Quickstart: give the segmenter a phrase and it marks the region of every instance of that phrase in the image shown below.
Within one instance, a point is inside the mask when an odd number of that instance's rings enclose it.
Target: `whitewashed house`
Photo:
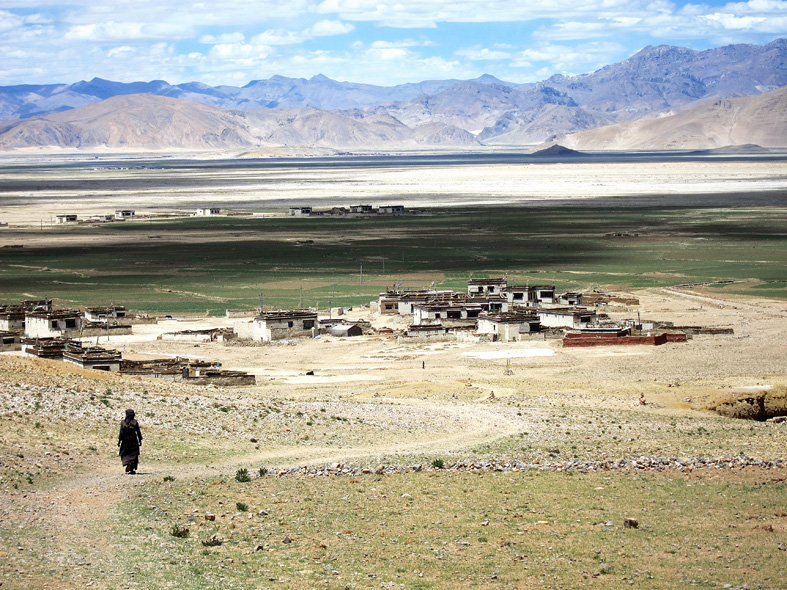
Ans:
[[[79,310],[57,310],[55,311],[26,312],[25,317],[25,332],[28,338],[46,338],[69,337],[78,336],[82,329],[82,325],[83,321],[82,314]]]

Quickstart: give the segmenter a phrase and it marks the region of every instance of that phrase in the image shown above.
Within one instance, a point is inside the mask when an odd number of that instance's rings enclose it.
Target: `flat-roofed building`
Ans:
[[[488,314],[483,314],[478,319],[477,334],[487,334],[492,336],[493,341],[497,341],[506,342],[518,340],[523,334],[529,334],[540,330],[541,322],[538,315],[528,313],[510,312],[512,313]]]
[[[507,278],[488,278],[486,279],[470,279],[468,282],[468,295],[498,295],[502,293],[507,286]]]
[[[240,321],[235,323],[234,329],[239,338],[243,338],[266,342],[274,340],[281,340],[301,337],[310,337],[316,335],[319,330],[319,323],[317,313],[309,310],[295,310],[293,311],[277,311],[265,312],[249,321]]]
[[[36,338],[70,337],[79,335],[82,328],[83,319],[81,311],[77,310],[56,310],[54,311],[42,311],[26,312],[25,319],[25,333],[27,337]]]

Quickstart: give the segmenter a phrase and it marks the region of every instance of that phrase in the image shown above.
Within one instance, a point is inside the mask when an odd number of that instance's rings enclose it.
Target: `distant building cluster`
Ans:
[[[379,295],[378,306],[381,314],[413,315],[413,323],[405,336],[444,335],[456,330],[471,331],[495,341],[506,341],[519,340],[521,336],[552,328],[580,328],[597,322],[599,318],[597,311],[581,307],[582,294],[574,292],[556,294],[554,285],[525,286],[509,285],[506,278],[469,279],[466,292],[455,292],[451,290],[389,290]]]
[[[254,385],[255,377],[244,372],[221,370],[221,363],[179,359],[157,359],[146,361],[125,361],[119,351],[85,343],[84,338],[132,334],[132,324],[155,323],[157,319],[144,315],[128,314],[124,306],[90,307],[83,309],[54,309],[51,300],[24,301],[20,304],[0,305],[0,352],[21,350],[25,355],[66,362],[90,369],[133,374],[199,384],[240,385]]]
[[[373,206],[360,204],[347,207],[333,207],[329,209],[321,210],[317,211],[310,206],[295,206],[289,208],[288,215],[294,217],[327,216],[344,216],[403,215],[406,213],[405,207],[401,205],[387,205],[374,208]]]

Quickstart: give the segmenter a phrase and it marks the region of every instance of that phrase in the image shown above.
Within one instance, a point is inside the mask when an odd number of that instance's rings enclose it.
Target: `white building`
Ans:
[[[46,338],[69,337],[78,336],[82,329],[82,313],[78,310],[59,310],[55,311],[35,312],[27,312],[25,316],[25,333],[30,338]]]
[[[313,337],[319,332],[319,324],[317,313],[306,310],[298,310],[295,311],[266,312],[250,321],[240,321],[235,323],[233,328],[240,338],[248,339],[265,342],[302,337]]]
[[[562,327],[569,328],[579,328],[586,327],[596,321],[597,315],[595,311],[583,309],[560,308],[550,309],[539,308],[538,313],[542,327],[554,327],[558,328]]]
[[[469,295],[501,295],[507,286],[507,278],[489,278],[487,279],[470,279],[468,282],[468,289],[467,291]]]
[[[494,341],[506,342],[519,340],[521,335],[539,331],[541,323],[539,317],[536,315],[517,313],[503,313],[501,314],[483,315],[478,317],[478,324],[477,333],[491,335]]]
[[[210,207],[212,208],[200,208],[196,210],[196,216],[217,216],[221,214],[221,208]]]

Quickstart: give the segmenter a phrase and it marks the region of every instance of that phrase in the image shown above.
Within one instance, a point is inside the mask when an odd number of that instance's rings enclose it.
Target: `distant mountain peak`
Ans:
[[[117,82],[98,77],[73,84],[0,86],[0,121],[26,120],[50,113],[60,113],[118,96],[146,93],[156,96],[183,99],[235,112],[244,111],[284,109],[310,115],[312,121],[320,118],[315,109],[337,115],[324,118],[351,136],[349,120],[366,123],[399,122],[411,129],[421,128],[418,141],[465,141],[458,129],[485,143],[504,145],[536,145],[550,138],[661,113],[677,113],[713,99],[755,95],[787,85],[787,39],[778,39],[766,45],[730,45],[702,51],[666,45],[647,46],[627,59],[580,76],[556,74],[538,83],[519,84],[505,81],[486,73],[472,80],[433,80],[389,86],[337,81],[321,73],[306,79],[275,75],[267,79],[253,80],[244,86],[211,86],[198,82],[171,85],[164,80]],[[437,131],[428,125],[446,126]]]

